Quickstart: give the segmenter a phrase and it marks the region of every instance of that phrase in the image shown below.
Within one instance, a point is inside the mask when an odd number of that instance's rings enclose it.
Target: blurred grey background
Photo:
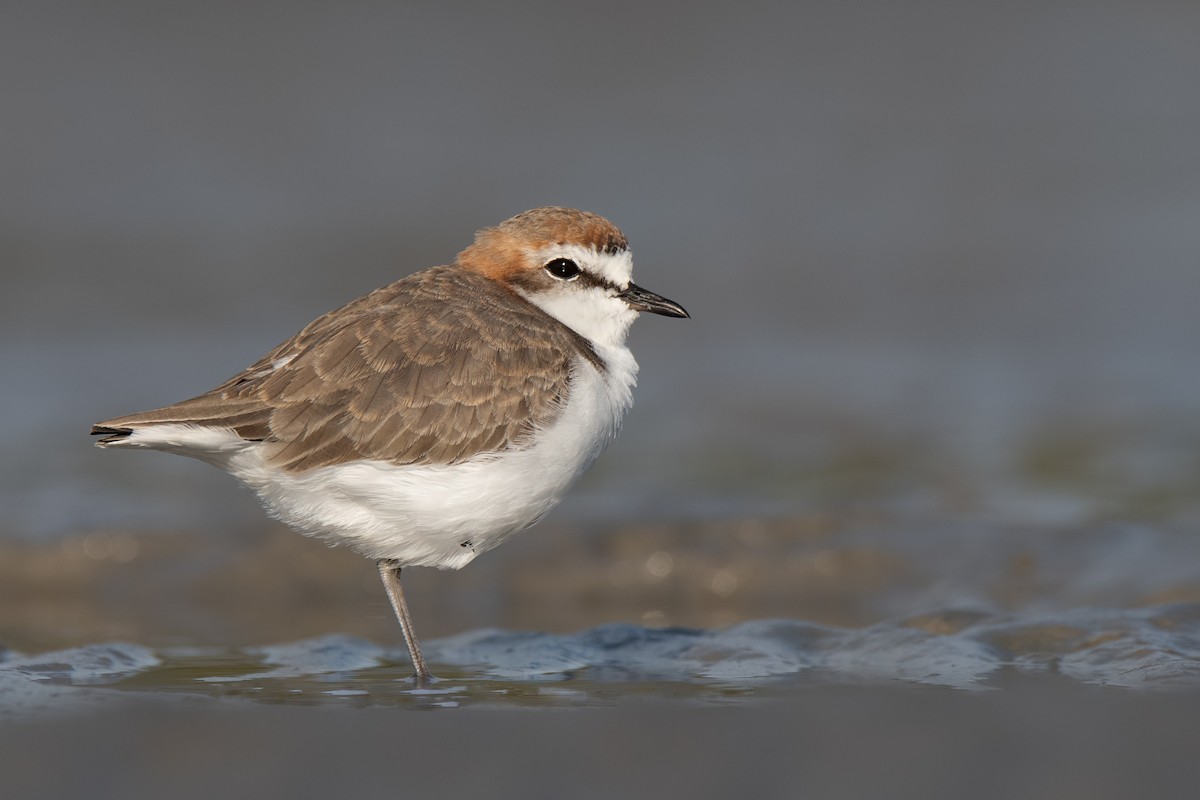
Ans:
[[[573,205],[610,216],[632,240],[638,282],[688,306],[693,321],[640,320],[631,338],[643,369],[637,404],[622,436],[559,513],[586,519],[747,516],[861,506],[934,514],[997,509],[1012,517],[1065,518],[1093,513],[1119,489],[1173,515],[1196,515],[1200,320],[1200,5],[1180,1],[1049,3],[882,2],[718,3],[9,3],[0,32],[5,124],[0,129],[0,363],[6,431],[0,478],[6,535],[44,537],[108,527],[191,530],[259,524],[254,499],[212,468],[172,457],[93,452],[85,433],[93,420],[176,401],[212,387],[320,313],[414,270],[451,260],[477,229],[539,204]]]

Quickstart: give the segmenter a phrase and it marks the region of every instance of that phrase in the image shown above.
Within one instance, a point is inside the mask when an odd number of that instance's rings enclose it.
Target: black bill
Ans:
[[[626,289],[618,294],[628,305],[638,311],[643,311],[673,317],[690,318],[688,312],[680,305],[659,295],[642,288],[631,282]]]

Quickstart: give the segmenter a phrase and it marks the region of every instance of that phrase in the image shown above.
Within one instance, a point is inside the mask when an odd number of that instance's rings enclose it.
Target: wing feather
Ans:
[[[357,459],[383,460],[398,464],[455,464],[482,454],[526,446],[533,432],[555,420],[569,389],[570,375],[580,357],[598,363],[589,345],[570,329],[494,281],[459,267],[436,267],[382,288],[318,319],[250,367],[204,395],[153,411],[98,423],[105,433],[169,422],[234,429],[242,438],[265,441],[268,461],[286,470],[300,471]]]

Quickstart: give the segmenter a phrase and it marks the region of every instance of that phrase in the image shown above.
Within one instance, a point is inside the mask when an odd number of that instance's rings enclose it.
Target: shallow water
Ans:
[[[340,634],[276,645],[230,649],[188,647],[154,649],[127,643],[100,644],[29,656],[8,652],[0,665],[0,711],[7,715],[120,704],[118,692],[144,699],[181,695],[191,702],[244,702],[310,706],[453,708],[468,706],[497,707],[588,708],[639,698],[707,703],[751,702],[784,697],[803,687],[914,685],[975,690],[997,688],[1017,675],[1059,676],[1083,685],[1148,689],[1200,689],[1200,604],[1188,604],[1129,611],[1083,611],[1026,618],[967,612],[934,613],[854,630],[790,620],[754,621],[719,630],[608,625],[571,635],[481,630],[426,643],[426,655],[438,680],[428,688],[414,688],[406,652]]]

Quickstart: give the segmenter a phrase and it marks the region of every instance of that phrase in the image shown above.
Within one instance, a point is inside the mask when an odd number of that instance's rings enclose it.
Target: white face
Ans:
[[[577,245],[555,245],[537,250],[532,256],[540,265],[536,284],[517,288],[523,296],[586,338],[598,344],[618,347],[623,345],[629,328],[638,313],[617,293],[629,287],[632,269],[632,256],[627,250],[612,254]],[[559,277],[545,266],[563,259],[576,266],[580,273],[569,277]],[[561,271],[571,272],[569,267],[560,263]]]

